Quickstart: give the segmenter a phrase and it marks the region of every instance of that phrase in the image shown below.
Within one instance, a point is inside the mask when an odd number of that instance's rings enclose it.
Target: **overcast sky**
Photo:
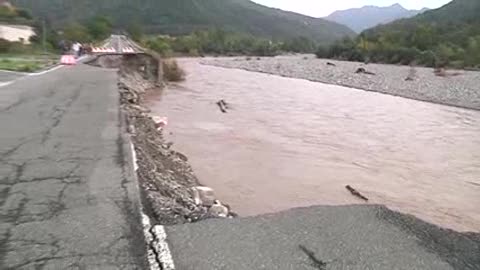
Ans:
[[[336,10],[341,10],[351,8],[360,7],[365,5],[388,6],[398,3],[408,9],[420,9],[424,7],[433,8],[438,8],[451,1],[452,0],[252,0],[255,2],[268,6],[296,12],[316,17],[321,17],[326,16]]]

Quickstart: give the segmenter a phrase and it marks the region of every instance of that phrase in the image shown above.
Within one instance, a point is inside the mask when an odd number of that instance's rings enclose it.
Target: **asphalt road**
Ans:
[[[134,50],[130,53],[143,53],[143,49],[138,45],[127,37],[123,35],[111,35],[108,39],[104,41],[102,47],[110,48],[114,48],[115,49],[117,53],[122,53],[126,49],[132,49]]]
[[[25,76],[25,74],[14,72],[4,71],[0,71],[0,85],[5,82],[13,81],[21,77]]]
[[[187,270],[210,270],[297,269],[331,270],[335,269],[408,270],[445,270],[449,269],[468,270],[480,270],[480,237],[476,235],[467,235],[441,229],[412,217],[397,213],[380,206],[321,206],[293,210],[264,216],[226,220],[211,220],[192,224],[176,226],[166,228],[167,236],[176,269]]]
[[[139,213],[137,184],[132,180],[129,148],[125,142],[121,128],[115,71],[96,68],[84,65],[65,67],[42,75],[29,77],[0,88],[0,269],[145,269],[145,245]]]

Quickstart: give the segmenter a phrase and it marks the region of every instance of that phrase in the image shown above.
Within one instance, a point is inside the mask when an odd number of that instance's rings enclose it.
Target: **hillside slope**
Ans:
[[[395,4],[387,7],[369,6],[338,11],[335,12],[324,18],[327,20],[339,23],[345,25],[359,33],[366,29],[382,24],[388,23],[401,18],[410,18],[429,9],[415,10],[408,10],[399,4]]]
[[[303,36],[313,39],[321,43],[328,43],[345,36],[353,36],[354,32],[345,26],[339,24],[294,13],[266,7],[246,0],[105,0],[13,0],[14,4],[31,10],[35,16],[46,18],[55,25],[60,26],[69,21],[82,21],[99,14],[111,17],[116,28],[125,28],[133,21],[143,24],[149,32],[176,34],[187,33],[197,29],[216,27],[231,31],[250,33],[255,35],[277,39],[285,39]]]
[[[364,31],[355,39],[338,42],[328,50],[319,50],[318,57],[329,57],[360,61],[368,61],[406,64],[415,63],[430,66],[451,66],[460,68],[465,67],[480,66],[480,0],[455,0],[438,9],[428,11],[409,19],[402,19]]]

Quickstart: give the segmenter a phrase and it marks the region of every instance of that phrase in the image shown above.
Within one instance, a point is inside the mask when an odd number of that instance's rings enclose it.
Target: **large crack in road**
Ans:
[[[145,250],[139,249],[144,243],[139,214],[139,200],[135,198],[136,184],[131,180],[124,163],[126,157],[120,148],[122,128],[119,115],[118,92],[116,86],[117,76],[115,71],[81,65],[70,69],[62,69],[37,77],[31,77],[2,88],[8,100],[0,100],[1,107],[0,124],[5,127],[0,134],[0,221],[0,269],[69,269],[73,268],[90,269],[97,268],[146,269]]]

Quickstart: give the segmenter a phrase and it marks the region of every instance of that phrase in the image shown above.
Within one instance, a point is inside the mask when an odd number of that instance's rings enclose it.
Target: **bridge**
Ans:
[[[92,53],[95,54],[136,54],[145,53],[145,49],[140,46],[126,36],[122,35],[112,35],[102,43],[101,46],[95,47],[92,48]]]

